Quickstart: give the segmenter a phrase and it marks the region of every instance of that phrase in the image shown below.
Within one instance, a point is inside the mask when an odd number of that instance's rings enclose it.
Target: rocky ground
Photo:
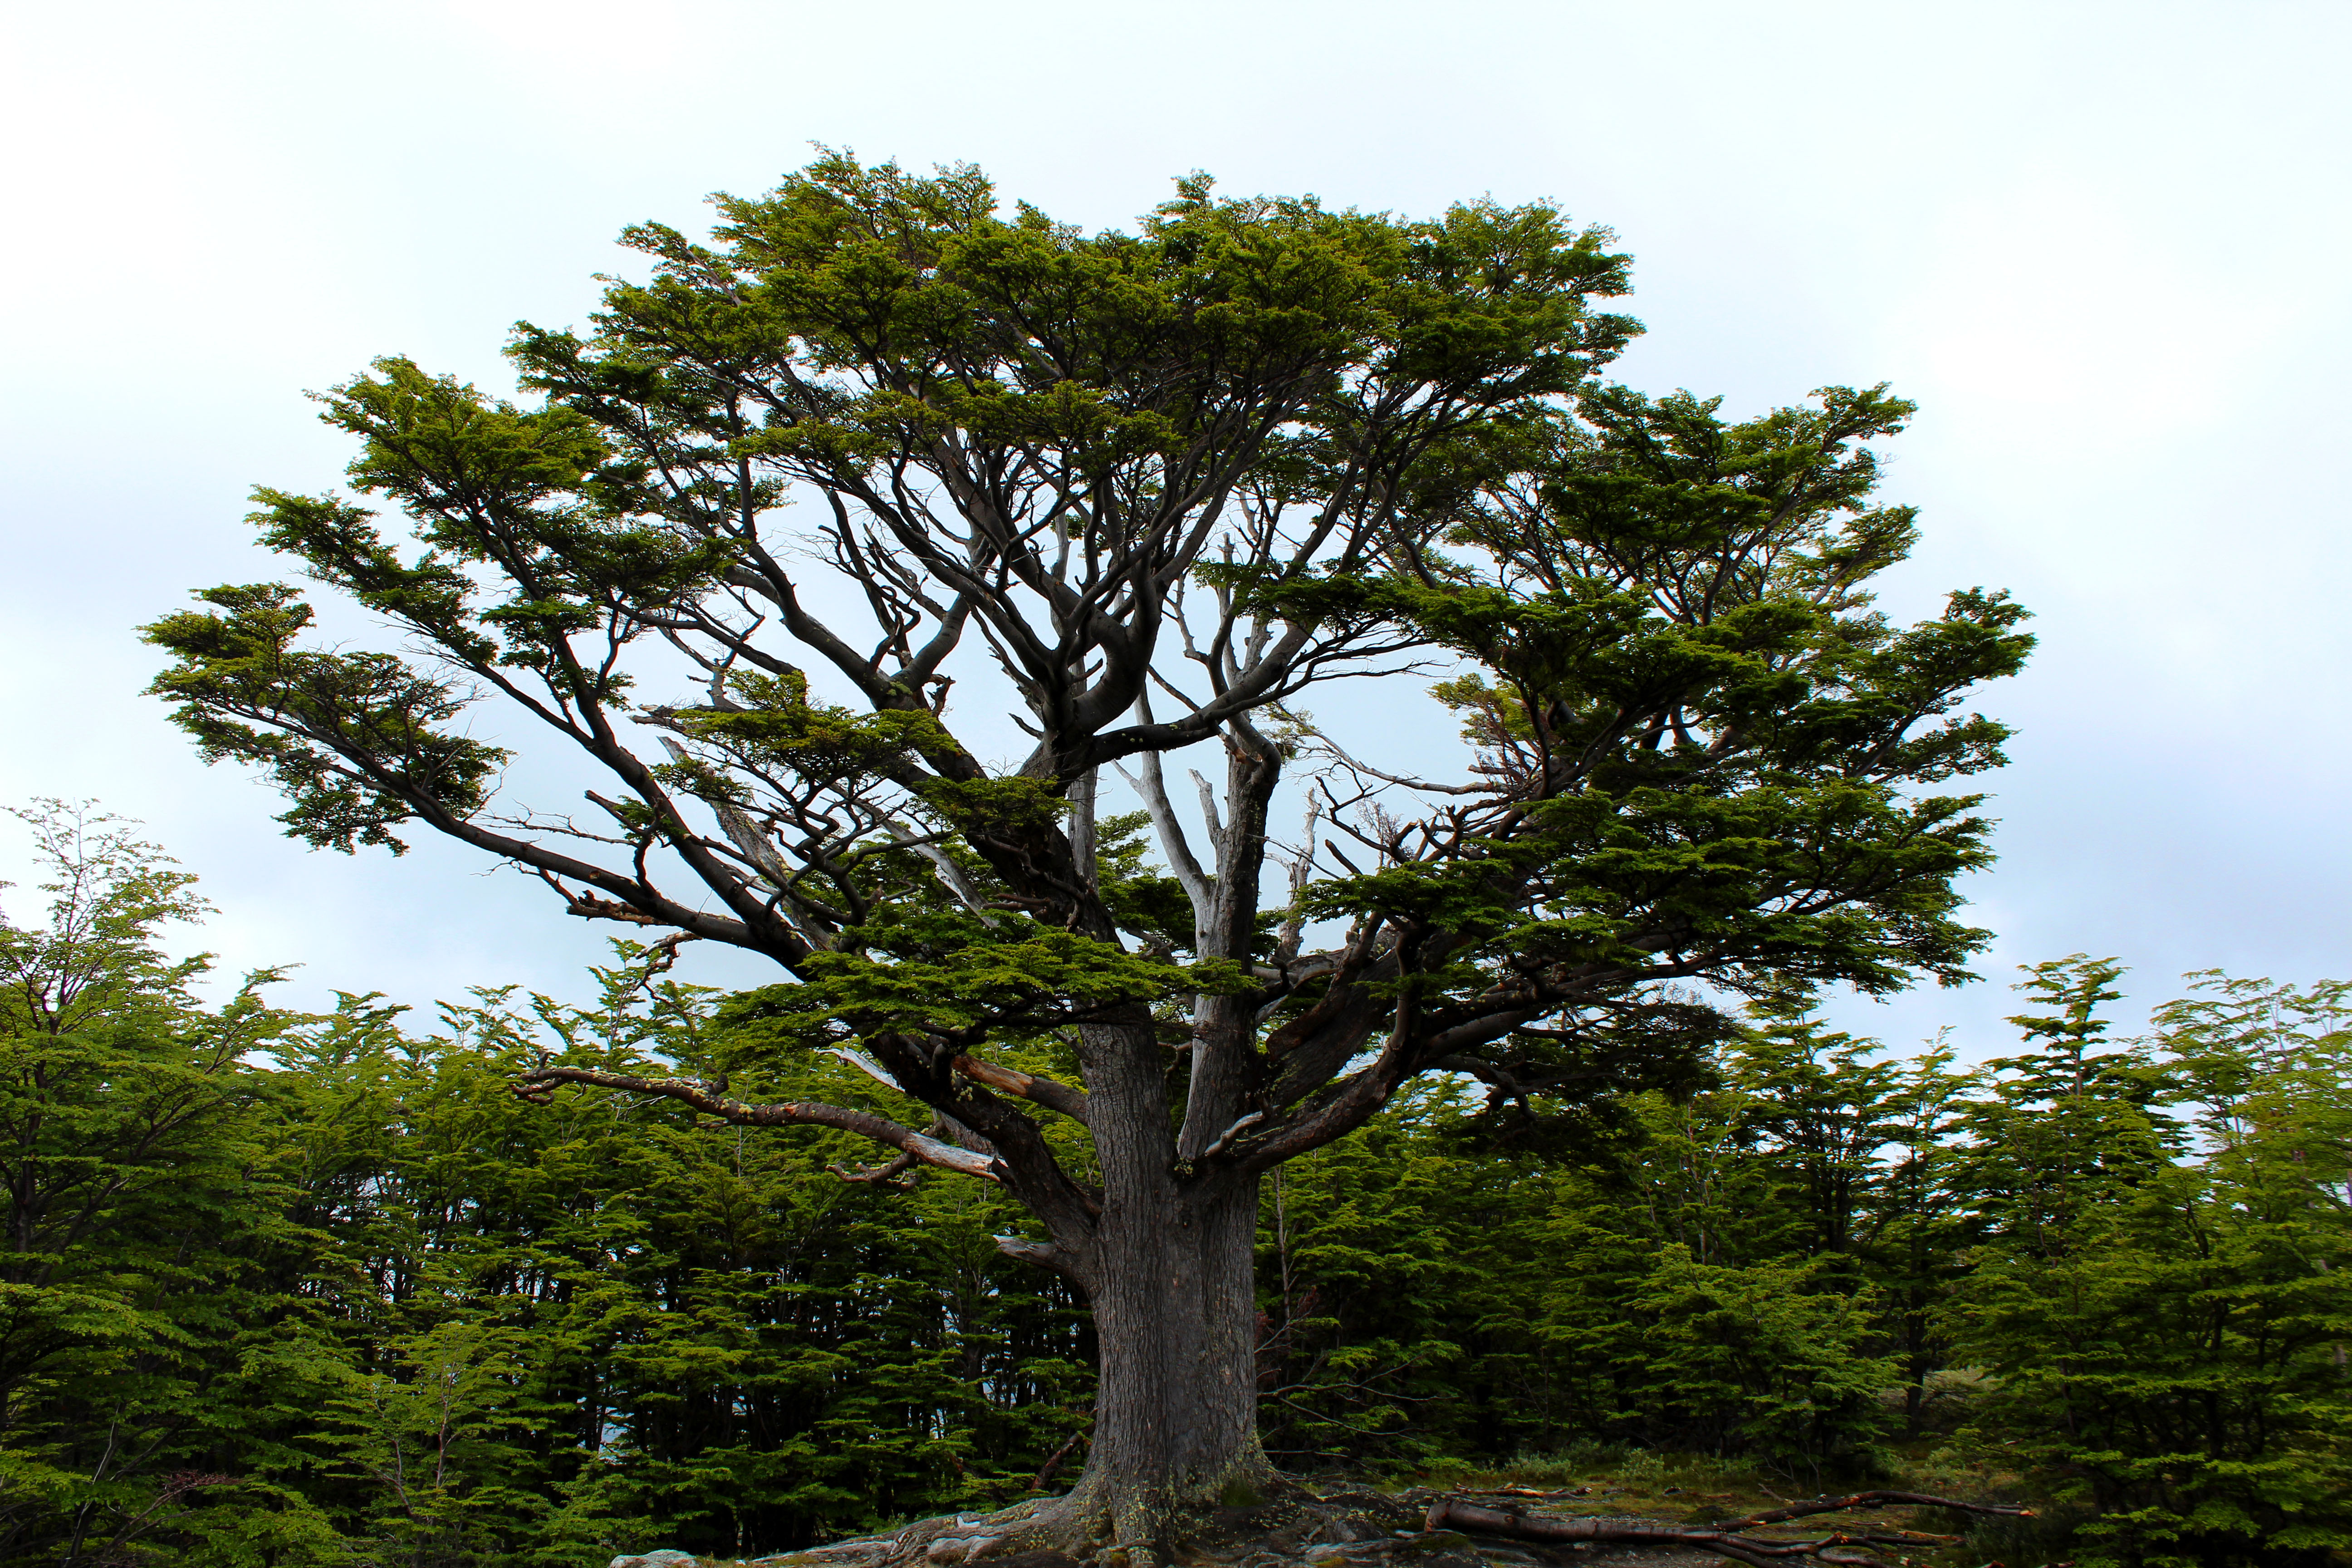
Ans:
[[[1750,1485],[1725,1490],[1596,1478],[1582,1486],[1412,1489],[1391,1493],[1347,1487],[1310,1488],[1257,1508],[1222,1510],[1187,1541],[1173,1568],[1698,1568],[1720,1560],[1684,1548],[1599,1543],[1543,1543],[1423,1528],[1430,1503],[1445,1499],[1505,1506],[1533,1517],[1620,1519],[1677,1524],[1714,1521],[1787,1500]],[[1058,1551],[1004,1552],[992,1550],[1004,1526],[978,1514],[922,1522],[897,1533],[735,1562],[662,1550],[613,1558],[611,1568],[879,1568],[886,1563],[912,1561],[940,1568],[1082,1568]],[[1881,1509],[1867,1513],[1824,1513],[1766,1534],[1816,1537],[1843,1529],[1942,1528],[1921,1510]],[[1093,1568],[1128,1568],[1120,1552],[1100,1553]]]

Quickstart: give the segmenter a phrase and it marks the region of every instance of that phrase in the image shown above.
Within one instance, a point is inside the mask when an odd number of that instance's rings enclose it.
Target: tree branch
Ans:
[[[543,1104],[562,1083],[573,1083],[673,1099],[730,1124],[753,1126],[800,1125],[823,1126],[860,1135],[927,1164],[990,1181],[1002,1180],[995,1158],[965,1151],[870,1113],[809,1100],[752,1106],[716,1092],[710,1085],[697,1080],[648,1078],[589,1068],[547,1066],[524,1073],[512,1089],[519,1098]]]
[[[959,1072],[973,1081],[1056,1111],[1084,1124],[1088,1121],[1088,1096],[1085,1091],[1055,1081],[984,1061],[967,1055],[958,1055],[950,1064]]]

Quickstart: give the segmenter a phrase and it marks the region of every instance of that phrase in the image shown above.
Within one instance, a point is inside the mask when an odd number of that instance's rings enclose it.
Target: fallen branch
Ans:
[[[1429,1505],[1425,1528],[1538,1542],[1644,1544],[1708,1552],[1760,1568],[1777,1568],[1805,1557],[1845,1568],[1901,1568],[1912,1560],[1900,1556],[1893,1562],[1855,1548],[1868,1546],[1949,1543],[1958,1538],[1909,1531],[1854,1532],[1841,1531],[1816,1539],[1780,1540],[1745,1534],[1748,1529],[1811,1515],[1849,1510],[1908,1505],[2008,1517],[2024,1517],[2032,1510],[2017,1506],[1972,1503],[1923,1494],[1872,1490],[1700,1525],[1675,1525],[1640,1520],[1530,1516],[1512,1510],[1485,1507],[1456,1498],[1442,1498]]]
[[[2031,1510],[2021,1506],[1961,1502],[1932,1495],[1886,1490],[1871,1490],[1832,1498],[1822,1498],[1791,1504],[1784,1508],[1713,1522],[1704,1528],[1717,1530],[1735,1530],[1778,1523],[1821,1513],[1890,1506],[1921,1506],[2010,1517],[2030,1517]]]

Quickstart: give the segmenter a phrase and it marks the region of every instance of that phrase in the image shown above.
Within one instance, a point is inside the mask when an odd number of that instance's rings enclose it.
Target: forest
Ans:
[[[670,980],[662,951],[624,941],[574,1001],[486,989],[423,1020],[356,993],[326,1016],[271,1006],[268,973],[206,1003],[204,961],[167,958],[164,934],[205,910],[192,877],[119,820],[50,802],[18,814],[47,858],[50,918],[5,925],[0,1119],[9,1246],[0,1263],[0,1559],[85,1563],[580,1565],[654,1540],[722,1557],[783,1549],[942,1510],[992,1508],[1065,1481],[1087,1445],[1095,1349],[1082,1301],[992,1242],[1022,1216],[989,1184],[937,1173],[892,1189],[840,1179],[862,1154],[855,1136],[733,1127],[667,1100],[569,1093],[535,1107],[510,1088],[549,1049],[625,1070],[708,1065],[758,1005]],[[2118,966],[2076,954],[2026,974],[2007,1054],[1964,1067],[1948,1042],[1892,1050],[1792,1009],[1759,1009],[1677,1084],[1591,1100],[1573,1136],[1497,1137],[1474,1081],[1439,1078],[1267,1182],[1256,1226],[1257,1403],[1267,1450],[1286,1471],[1396,1481],[1476,1473],[1543,1479],[1694,1465],[1741,1469],[1787,1491],[1891,1477],[2041,1504],[2037,1531],[1969,1542],[1970,1563],[2323,1563],[2352,1542],[2352,1304],[2331,1274],[2352,1264],[2352,988],[2194,975],[2141,1038],[2109,1037]],[[778,1089],[862,1104],[888,1093],[835,1060]]]

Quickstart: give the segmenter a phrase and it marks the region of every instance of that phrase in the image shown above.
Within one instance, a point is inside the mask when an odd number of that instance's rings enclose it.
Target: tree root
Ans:
[[[1184,1561],[1236,1563],[1249,1568],[1298,1561],[1337,1568],[1346,1560],[1425,1558],[1476,1550],[1469,1537],[1565,1546],[1634,1546],[1705,1552],[1759,1568],[1798,1568],[1801,1559],[1839,1568],[1909,1568],[1915,1560],[1887,1548],[1951,1544],[1959,1538],[1908,1530],[1840,1531],[1814,1537],[1784,1538],[1749,1533],[1811,1515],[1906,1505],[2003,1517],[2028,1516],[2023,1507],[1969,1502],[1928,1494],[1879,1490],[1827,1498],[1702,1524],[1678,1525],[1635,1519],[1549,1517],[1452,1495],[1436,1498],[1417,1521],[1402,1500],[1361,1492],[1323,1497],[1294,1485],[1250,1508],[1199,1510],[1175,1525]],[[1107,1568],[1154,1568],[1162,1559],[1150,1545],[1116,1540],[1102,1509],[1080,1492],[1027,1500],[993,1512],[942,1516],[914,1521],[890,1535],[841,1542],[761,1560],[780,1568],[1065,1568],[1078,1563]]]
[[[1797,1559],[1809,1558],[1846,1568],[1906,1568],[1914,1560],[1905,1555],[1887,1558],[1860,1548],[1951,1544],[1960,1538],[1912,1531],[1841,1531],[1816,1538],[1780,1539],[1747,1534],[1751,1530],[1822,1513],[1893,1506],[1919,1506],[2005,1517],[2025,1517],[2032,1510],[2019,1506],[1973,1503],[1926,1494],[1877,1490],[1824,1499],[1705,1524],[1677,1526],[1645,1521],[1597,1518],[1567,1519],[1528,1515],[1513,1509],[1485,1506],[1454,1496],[1432,1501],[1424,1517],[1424,1528],[1539,1542],[1643,1545],[1704,1552],[1760,1568],[1780,1568]]]
[[[992,1513],[942,1516],[913,1521],[890,1535],[833,1543],[759,1560],[776,1568],[973,1568],[1033,1559],[1027,1568],[1090,1563],[1099,1568],[1158,1568],[1176,1547],[1190,1561],[1213,1541],[1234,1551],[1207,1552],[1210,1557],[1243,1556],[1255,1547],[1272,1547],[1277,1556],[1296,1557],[1313,1542],[1349,1542],[1384,1535],[1418,1522],[1410,1506],[1366,1496],[1323,1500],[1296,1484],[1286,1483],[1240,1507],[1202,1503],[1172,1509],[1161,1521],[1165,1541],[1121,1540],[1113,1508],[1082,1489],[1052,1498],[1034,1498]],[[1355,1518],[1358,1503],[1381,1503],[1397,1515],[1376,1522]]]

